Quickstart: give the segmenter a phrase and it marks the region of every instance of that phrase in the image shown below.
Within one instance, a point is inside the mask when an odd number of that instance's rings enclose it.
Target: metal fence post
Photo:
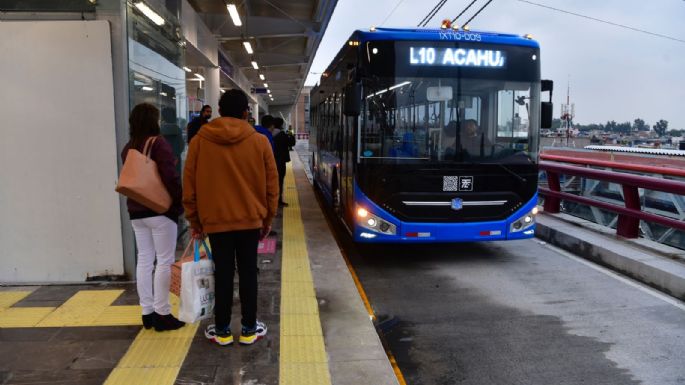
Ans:
[[[639,235],[639,218],[636,218],[625,215],[619,214],[617,226],[617,235],[628,238],[637,238]],[[622,185],[624,200],[626,208],[637,210],[641,210],[638,188],[636,186]]]
[[[550,213],[560,213],[560,198],[556,197],[549,196],[545,196],[544,206],[544,211]],[[559,176],[556,172],[546,170],[548,186],[551,191],[560,192],[561,190]]]

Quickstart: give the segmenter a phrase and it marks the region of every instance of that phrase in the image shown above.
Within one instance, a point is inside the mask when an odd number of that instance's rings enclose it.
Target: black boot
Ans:
[[[157,321],[155,324],[155,330],[158,331],[175,330],[184,327],[185,323],[176,319],[171,313],[166,315],[158,315]]]
[[[149,329],[156,325],[157,319],[159,315],[155,312],[146,315],[142,315],[142,319],[143,325],[145,329]]]

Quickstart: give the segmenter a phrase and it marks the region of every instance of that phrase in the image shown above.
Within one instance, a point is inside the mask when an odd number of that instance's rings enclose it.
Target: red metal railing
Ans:
[[[544,161],[540,161],[540,169],[546,171],[549,188],[539,188],[539,192],[545,197],[544,208],[547,213],[559,213],[561,200],[567,200],[604,209],[618,214],[617,235],[629,238],[637,238],[639,234],[639,221],[643,220],[685,231],[685,222],[678,220],[642,211],[639,196],[638,189],[641,188],[681,195],[685,195],[685,182],[632,174],[587,168]],[[620,184],[622,185],[625,207],[561,191],[559,175],[568,175]],[[610,167],[638,171],[633,165],[618,164]],[[592,164],[598,161],[593,161],[586,159],[575,159],[575,163]]]
[[[540,159],[561,162],[595,166],[630,171],[634,171],[646,173],[685,177],[685,169],[680,169],[650,165],[627,163],[614,161],[593,159],[587,158],[548,154],[540,154]]]

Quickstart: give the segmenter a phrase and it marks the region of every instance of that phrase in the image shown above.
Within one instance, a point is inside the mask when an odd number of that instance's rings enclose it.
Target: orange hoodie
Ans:
[[[229,117],[219,117],[204,125],[190,143],[183,175],[183,202],[186,217],[193,228],[200,229],[207,233],[213,233],[261,228],[266,225],[270,225],[278,206],[278,176],[272,149],[267,138],[256,131],[247,121]]]

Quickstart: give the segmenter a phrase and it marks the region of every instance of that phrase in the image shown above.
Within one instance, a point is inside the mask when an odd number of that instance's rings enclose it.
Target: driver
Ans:
[[[463,149],[471,155],[484,156],[491,144],[485,135],[481,130],[476,120],[472,119],[468,119],[463,122],[463,127],[460,133],[460,143]]]

